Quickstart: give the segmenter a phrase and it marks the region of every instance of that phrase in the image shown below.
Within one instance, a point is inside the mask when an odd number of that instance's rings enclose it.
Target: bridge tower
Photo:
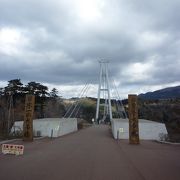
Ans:
[[[106,118],[109,118],[111,122],[112,118],[112,111],[111,104],[110,89],[109,84],[108,67],[108,61],[99,61],[100,67],[99,79],[98,94],[97,100],[96,113],[96,122],[103,121],[105,121]],[[103,117],[100,118],[99,116],[100,114],[100,106],[103,107]]]

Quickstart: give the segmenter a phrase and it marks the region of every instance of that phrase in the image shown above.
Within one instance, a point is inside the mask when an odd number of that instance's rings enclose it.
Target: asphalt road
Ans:
[[[0,154],[0,180],[140,180],[144,179],[149,180],[180,180],[180,146],[162,144],[151,141],[141,141],[141,145],[130,145],[127,140],[120,140],[118,141],[113,139],[108,126],[101,125],[99,126],[95,126],[79,131],[75,133],[51,140],[52,139],[46,139],[36,140],[32,143],[19,141],[12,143],[20,144],[24,144],[25,148],[25,152],[23,156],[7,155]]]

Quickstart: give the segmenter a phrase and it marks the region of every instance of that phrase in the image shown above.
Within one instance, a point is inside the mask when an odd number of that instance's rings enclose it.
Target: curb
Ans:
[[[156,140],[156,142],[165,144],[176,145],[180,145],[180,143],[176,143],[165,141]]]
[[[10,140],[0,141],[0,145],[5,143],[9,143],[15,141],[19,141],[23,139],[12,139]],[[39,138],[34,138],[34,140],[37,140],[45,138],[47,137],[37,137]]]
[[[18,141],[22,139],[11,139],[13,140],[8,140],[2,141],[1,140],[0,145],[6,143],[13,142],[14,141]]]

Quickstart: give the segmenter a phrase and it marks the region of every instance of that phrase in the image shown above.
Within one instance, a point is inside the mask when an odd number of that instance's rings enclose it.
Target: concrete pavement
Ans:
[[[180,145],[175,145],[177,146],[162,144],[151,141],[141,141],[141,145],[129,145],[128,140],[113,140],[109,127],[105,125],[101,125],[99,126],[93,126],[75,133],[51,140],[52,139],[46,139],[36,140],[31,143],[17,141],[17,144],[24,144],[25,148],[25,152],[23,156],[6,155],[0,154],[0,180],[51,180],[119,180],[140,180],[144,179],[151,180],[180,180]]]

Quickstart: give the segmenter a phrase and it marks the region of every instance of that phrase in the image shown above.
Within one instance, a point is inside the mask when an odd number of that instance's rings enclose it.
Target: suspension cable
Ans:
[[[65,115],[69,115],[68,114],[73,108],[74,104],[71,104],[71,105],[68,109],[63,117],[64,118],[67,116]],[[79,97],[81,97],[84,90],[87,86],[89,84],[86,83],[85,85],[81,90],[78,96]]]
[[[113,81],[113,85],[115,89],[118,99],[118,101],[120,104],[119,103],[120,107],[124,108],[122,109],[124,112],[125,118],[127,118],[127,114],[121,100],[116,86],[114,80]]]

